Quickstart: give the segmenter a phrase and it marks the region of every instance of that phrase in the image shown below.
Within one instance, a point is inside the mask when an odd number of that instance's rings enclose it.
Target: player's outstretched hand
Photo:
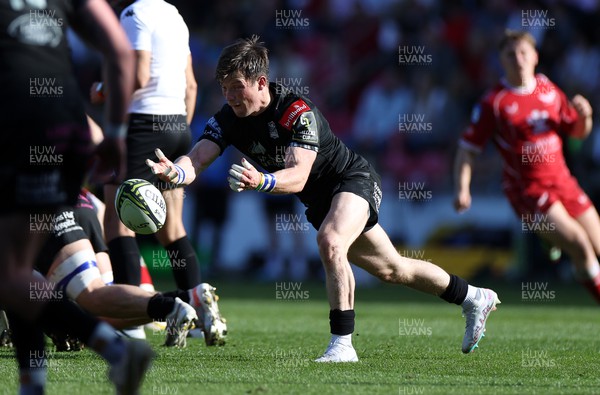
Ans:
[[[229,171],[229,175],[228,180],[230,188],[234,191],[239,192],[246,190],[254,190],[260,184],[260,174],[257,169],[244,158],[241,161],[242,166],[235,164],[232,165]]]
[[[571,102],[580,117],[584,118],[592,116],[593,111],[591,105],[587,99],[581,95],[576,95],[572,98]]]
[[[159,179],[166,182],[175,183],[178,177],[178,173],[174,165],[164,154],[158,147],[155,151],[156,156],[158,160],[158,163],[154,162],[150,159],[146,159],[146,163],[150,168],[153,174],[157,175]]]

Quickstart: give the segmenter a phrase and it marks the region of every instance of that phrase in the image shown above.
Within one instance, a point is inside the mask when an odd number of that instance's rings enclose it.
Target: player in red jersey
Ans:
[[[600,220],[596,210],[567,167],[562,150],[563,137],[587,138],[592,128],[592,109],[587,99],[577,94],[569,101],[564,93],[544,75],[535,73],[535,68],[538,63],[538,54],[535,48],[535,40],[529,33],[507,30],[500,44],[500,56],[505,76],[492,90],[487,93],[473,111],[471,123],[461,138],[455,162],[455,175],[456,191],[454,206],[459,213],[471,206],[470,184],[474,155],[480,152],[488,140],[492,139],[503,159],[503,189],[516,213],[521,217],[524,230],[534,231],[551,243],[565,250],[570,256],[575,267],[577,276],[600,303],[600,270],[598,259],[600,252]]]

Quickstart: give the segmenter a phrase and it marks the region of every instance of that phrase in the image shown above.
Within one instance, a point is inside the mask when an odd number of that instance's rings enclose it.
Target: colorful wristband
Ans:
[[[178,177],[176,183],[178,185],[182,184],[185,180],[186,175],[185,172],[182,167],[176,164],[174,164],[175,169],[176,168],[178,175]]]
[[[260,192],[270,192],[275,188],[276,184],[276,178],[273,174],[269,173],[260,173],[261,175],[261,181],[257,187],[255,189]]]

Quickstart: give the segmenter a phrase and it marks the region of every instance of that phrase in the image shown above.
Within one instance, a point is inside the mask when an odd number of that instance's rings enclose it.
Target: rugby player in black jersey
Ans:
[[[110,377],[119,393],[136,393],[152,357],[152,350],[143,342],[126,342],[115,335],[114,329],[85,313],[54,290],[52,284],[33,276],[32,267],[37,254],[48,233],[52,214],[57,207],[75,203],[89,161],[94,153],[83,105],[71,67],[66,31],[69,25],[101,51],[105,58],[106,81],[110,91],[106,114],[105,139],[95,151],[100,160],[98,169],[107,170],[118,180],[124,172],[126,111],[133,87],[133,58],[125,35],[111,9],[104,0],[0,0],[0,116],[3,124],[0,142],[3,152],[0,174],[4,189],[0,197],[0,304],[10,313],[20,381],[19,394],[42,394],[45,388],[47,363],[42,329],[50,331],[69,331],[105,358],[111,366]]]
[[[148,159],[147,163],[162,180],[188,185],[231,144],[267,171],[259,171],[243,157],[241,166],[234,163],[229,172],[229,186],[237,192],[252,191],[275,194],[296,194],[306,207],[307,220],[318,230],[317,241],[326,276],[326,284],[330,310],[331,341],[325,352],[316,362],[353,362],[359,360],[350,340],[354,329],[354,279],[349,261],[384,281],[403,285],[438,296],[445,300],[462,306],[467,323],[461,351],[468,354],[476,347],[483,334],[487,317],[499,301],[494,291],[472,286],[458,276],[450,275],[434,264],[401,256],[378,223],[378,211],[382,196],[379,176],[365,159],[345,146],[332,132],[324,116],[307,97],[288,92],[281,86],[269,83],[267,49],[255,37],[239,40],[222,50],[215,73],[227,103],[208,121],[202,136],[190,152],[173,163],[157,150],[158,164]]]

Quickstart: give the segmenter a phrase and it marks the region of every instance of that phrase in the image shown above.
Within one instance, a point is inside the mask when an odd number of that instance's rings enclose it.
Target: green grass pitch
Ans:
[[[460,350],[464,327],[459,307],[404,288],[387,286],[356,290],[357,327],[353,338],[360,360],[353,364],[317,364],[312,361],[324,351],[328,341],[328,309],[322,284],[300,283],[302,300],[278,300],[275,283],[264,285],[223,284],[219,289],[221,309],[229,324],[229,337],[227,346],[206,348],[201,340],[190,338],[186,349],[167,349],[160,346],[164,334],[148,332],[148,339],[154,346],[157,356],[143,386],[142,394],[401,394],[600,394],[600,311],[587,294],[579,287],[555,287],[550,283],[547,288],[553,291],[536,300],[522,296],[521,284],[496,287],[503,303],[488,321],[487,334],[473,354],[463,355]],[[106,378],[106,364],[88,350],[76,353],[54,353],[49,346],[47,394],[85,395],[114,393]],[[11,350],[1,349],[0,354],[0,394],[15,394],[17,390],[17,373]]]

